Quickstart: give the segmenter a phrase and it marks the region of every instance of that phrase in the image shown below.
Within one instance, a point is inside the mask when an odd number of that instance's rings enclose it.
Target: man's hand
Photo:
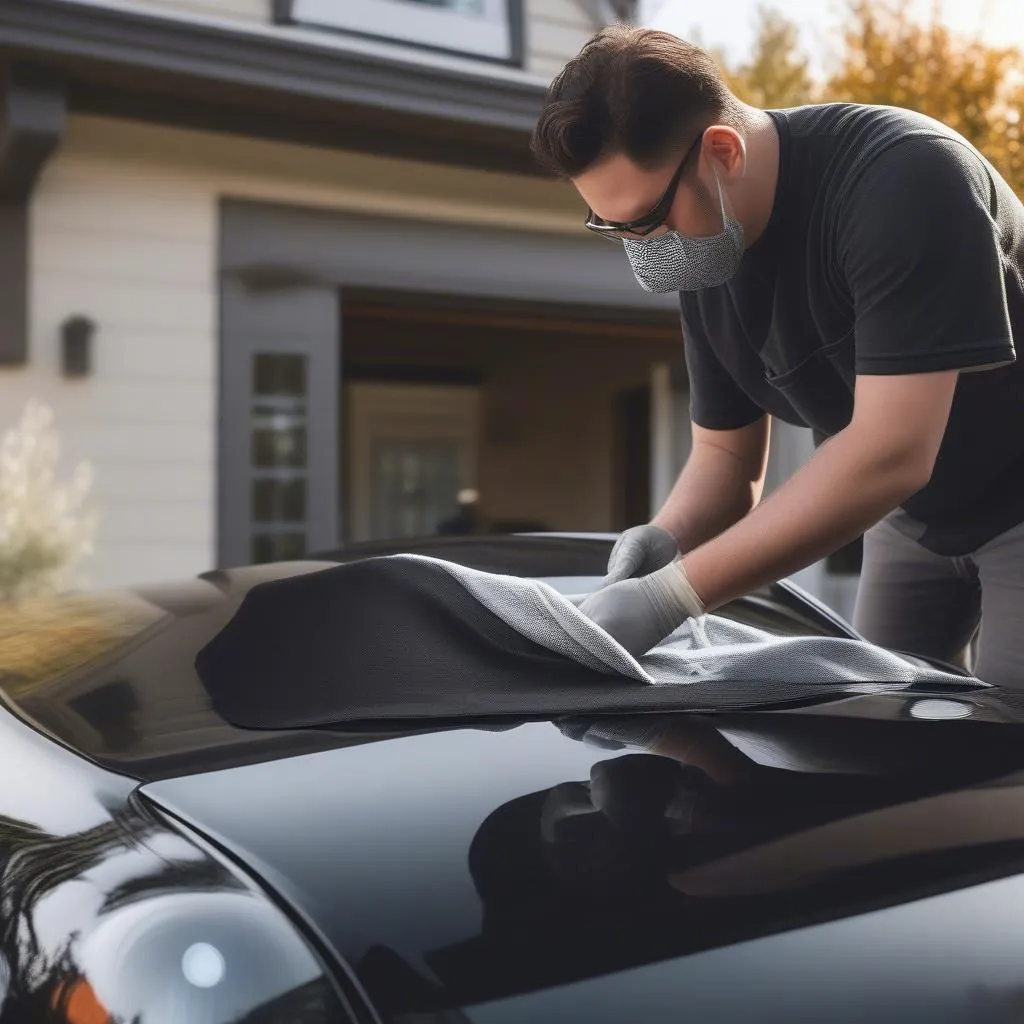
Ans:
[[[610,554],[606,577],[601,585],[605,586],[635,577],[647,575],[671,563],[679,554],[676,539],[666,530],[652,524],[645,524],[627,530],[619,536]]]
[[[627,579],[602,588],[580,603],[580,610],[616,640],[633,656],[639,656],[649,651],[690,617],[700,617],[704,612],[704,605],[689,583],[680,564],[672,563],[650,574],[636,579]]]

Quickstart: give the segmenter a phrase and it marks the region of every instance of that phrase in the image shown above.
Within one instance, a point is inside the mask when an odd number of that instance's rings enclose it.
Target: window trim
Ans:
[[[348,0],[347,12],[334,0],[274,0],[273,14],[275,22],[381,40],[412,48],[456,55],[486,62],[523,68],[525,59],[525,29],[524,0],[482,0],[486,7],[488,20],[494,21],[494,13],[504,14],[506,44],[501,53],[492,45],[459,48],[443,44],[442,39],[453,34],[444,24],[464,17],[457,12],[443,10],[403,11],[411,6],[404,0]],[[369,28],[364,14],[374,2],[382,6],[381,31]],[[385,29],[396,24],[410,25],[399,34]],[[389,14],[405,14],[403,18],[388,17]]]

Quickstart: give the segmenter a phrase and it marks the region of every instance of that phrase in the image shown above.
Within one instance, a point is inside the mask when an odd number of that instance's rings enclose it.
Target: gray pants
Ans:
[[[1015,527],[967,555],[954,557],[936,555],[899,531],[887,518],[868,531],[864,541],[864,561],[854,617],[855,628],[867,639],[882,646],[913,654],[935,657],[971,670],[981,679],[1024,694],[1024,524]]]

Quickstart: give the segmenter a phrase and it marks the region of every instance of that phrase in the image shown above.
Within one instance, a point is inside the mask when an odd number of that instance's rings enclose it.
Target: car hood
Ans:
[[[504,730],[462,729],[407,736],[148,784],[140,792],[153,804],[219,845],[285,900],[312,931],[350,965],[386,1020],[447,1013],[443,1020],[570,1019],[619,1020],[627,998],[644,1020],[677,1019],[680,998],[702,1019],[893,1019],[978,1020],[978,998],[1004,999],[1016,976],[1012,953],[1024,939],[1024,916],[1007,908],[1024,905],[1024,881],[1013,877],[1024,854],[1024,781],[1001,765],[973,763],[947,742],[956,727],[975,750],[994,746],[976,730],[1008,727],[931,722],[939,769],[897,781],[883,774],[813,774],[762,767],[736,785],[665,756],[601,748],[572,739],[550,723],[531,723]],[[913,729],[908,723],[864,719],[861,750],[878,744],[878,730]]]

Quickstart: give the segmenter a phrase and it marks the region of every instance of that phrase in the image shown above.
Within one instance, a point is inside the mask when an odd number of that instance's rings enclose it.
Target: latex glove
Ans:
[[[699,618],[705,611],[703,603],[690,584],[681,563],[671,563],[656,571],[640,578],[623,580],[596,591],[579,605],[579,609],[616,640],[631,654],[636,657],[648,652],[689,618]]]
[[[606,576],[601,586],[606,586],[629,578],[647,575],[667,565],[679,556],[676,539],[667,531],[651,523],[628,529],[620,535],[610,554]]]

